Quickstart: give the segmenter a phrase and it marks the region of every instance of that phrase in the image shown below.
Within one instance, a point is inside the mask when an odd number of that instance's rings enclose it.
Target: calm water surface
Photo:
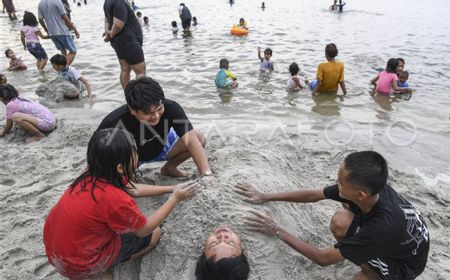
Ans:
[[[192,28],[192,36],[172,35],[170,21],[179,19],[177,13],[178,2],[167,0],[138,1],[143,15],[150,17],[150,26],[144,28],[144,50],[149,75],[160,82],[168,98],[174,99],[183,105],[196,126],[212,133],[234,134],[241,133],[254,134],[257,128],[265,131],[258,137],[269,137],[277,127],[277,133],[296,134],[325,139],[331,144],[353,149],[373,148],[384,153],[395,168],[414,173],[430,170],[435,173],[450,174],[449,160],[450,154],[450,96],[448,92],[450,71],[447,55],[450,51],[449,25],[450,20],[446,12],[450,10],[450,2],[442,0],[376,1],[363,0],[349,1],[343,14],[331,12],[327,9],[331,1],[313,1],[299,0],[265,1],[267,7],[264,11],[260,9],[261,1],[236,1],[231,7],[228,1],[211,1],[203,0],[186,2],[193,15],[198,17],[199,26]],[[103,28],[103,0],[88,0],[89,4],[79,7],[72,5],[72,18],[82,36],[76,42],[78,53],[74,64],[91,82],[95,96],[94,101],[67,102],[51,106],[91,108],[105,113],[125,102],[118,78],[119,66],[112,48],[101,40]],[[285,89],[289,64],[294,61],[298,63],[305,78],[313,79],[317,65],[324,60],[324,46],[333,41],[339,48],[338,59],[345,62],[345,75],[348,92],[348,97],[322,96],[312,99],[307,89],[295,94],[288,94]],[[56,76],[48,63],[45,75],[39,75],[34,66],[34,57],[22,50],[19,34],[20,23],[11,23],[3,13],[0,18],[1,34],[1,49],[13,48],[29,67],[28,71],[7,74],[8,80],[28,98],[37,99],[34,93],[39,84]],[[384,67],[389,57],[403,57],[406,61],[406,68],[410,73],[410,84],[415,90],[412,98],[382,99],[371,96],[369,82],[377,73],[375,68]],[[229,58],[231,71],[238,76],[239,88],[233,91],[217,91],[213,82],[220,58]],[[259,75],[256,48],[272,47],[275,72],[268,77]],[[229,36],[229,28],[243,16],[248,22],[251,35],[244,37]],[[15,0],[15,5],[20,19],[25,9],[37,13],[37,1]],[[43,45],[50,57],[58,52],[51,41],[44,40]],[[2,55],[1,68],[7,69],[7,60]]]

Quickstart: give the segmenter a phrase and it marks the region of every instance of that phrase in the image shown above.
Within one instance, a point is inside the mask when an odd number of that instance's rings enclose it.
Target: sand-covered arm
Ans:
[[[13,126],[13,122],[12,119],[7,119],[5,127],[0,131],[0,137],[2,137],[6,135],[11,130]]]
[[[126,190],[131,196],[136,197],[142,197],[160,195],[167,193],[171,193],[177,187],[175,186],[169,186],[151,185],[138,183],[134,183],[134,188],[130,185],[127,186],[130,187]]]
[[[238,183],[235,187],[234,191],[239,194],[245,196],[244,201],[255,204],[260,204],[269,201],[275,201],[298,202],[303,203],[312,202],[316,202],[327,198],[324,195],[323,189],[309,190],[302,190],[290,192],[270,193],[264,194],[260,192],[252,186],[246,183]]]

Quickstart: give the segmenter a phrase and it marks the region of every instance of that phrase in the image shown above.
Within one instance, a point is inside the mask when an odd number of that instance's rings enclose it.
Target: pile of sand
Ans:
[[[276,221],[288,230],[308,242],[320,247],[332,246],[334,242],[328,227],[331,216],[340,205],[330,200],[313,204],[267,203],[261,206],[255,206],[245,203],[231,189],[237,182],[245,181],[265,192],[289,191],[304,188],[321,188],[334,182],[341,160],[351,151],[319,145],[314,140],[297,137],[286,139],[273,139],[265,142],[257,140],[251,142],[241,137],[231,137],[225,141],[218,137],[210,137],[207,148],[211,165],[216,175],[216,182],[203,186],[202,192],[177,207],[163,225],[163,234],[157,248],[139,261],[129,262],[117,267],[114,272],[114,279],[192,279],[197,258],[201,254],[204,241],[213,228],[221,224],[229,224],[240,236],[251,265],[251,279],[345,279],[358,269],[352,264],[347,262],[322,268],[302,256],[275,238],[248,231],[242,222],[248,209],[271,210]],[[0,279],[62,279],[47,262],[42,239],[42,230],[46,216],[72,180],[80,174],[85,167],[85,155],[88,141],[101,118],[91,111],[78,109],[77,113],[68,114],[66,109],[55,110],[60,126],[41,142],[23,145],[24,134],[17,130],[1,141],[0,186],[0,219],[3,226],[0,230]],[[427,269],[419,279],[450,279],[449,230],[450,220],[449,195],[436,192],[444,187],[438,184],[433,191],[425,187],[417,177],[391,170],[390,181],[393,187],[405,195],[424,215],[428,222],[432,243]],[[179,182],[174,179],[161,178],[158,174],[159,165],[143,166],[144,181],[161,184],[171,184]],[[159,197],[141,198],[138,203],[145,214],[149,214],[166,200],[168,195]],[[182,166],[195,174],[196,170],[191,160]]]

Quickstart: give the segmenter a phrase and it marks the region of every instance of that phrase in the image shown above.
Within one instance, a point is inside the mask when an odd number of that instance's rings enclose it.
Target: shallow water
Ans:
[[[177,19],[177,2],[161,0],[157,1],[136,1],[143,14],[150,17],[150,26],[144,28],[144,50],[147,64],[148,74],[160,82],[168,98],[174,99],[183,105],[196,126],[212,134],[244,134],[253,137],[267,137],[296,134],[323,139],[342,148],[372,148],[383,153],[394,167],[423,177],[425,183],[449,178],[450,170],[448,159],[450,155],[449,67],[444,55],[450,51],[450,38],[447,30],[450,20],[445,13],[450,7],[450,2],[441,0],[415,1],[349,1],[342,14],[331,12],[327,9],[331,1],[309,1],[303,0],[265,1],[267,8],[263,11],[260,7],[261,1],[236,1],[231,7],[228,1],[193,1],[187,5],[200,24],[192,29],[192,36],[183,36],[182,32],[175,36],[170,32],[170,22]],[[95,96],[94,101],[67,102],[53,106],[91,108],[105,113],[125,102],[118,79],[119,67],[113,49],[102,41],[103,13],[101,0],[89,0],[88,5],[76,6],[72,4],[72,17],[82,36],[76,43],[79,50],[74,64],[91,82]],[[339,50],[338,59],[345,62],[348,96],[343,98],[328,96],[311,97],[307,89],[295,94],[288,94],[285,89],[289,64],[294,61],[298,63],[305,78],[313,79],[318,63],[324,61],[324,46],[330,42],[335,42]],[[13,48],[29,67],[28,71],[17,73],[7,73],[8,80],[29,98],[38,99],[33,93],[40,83],[56,76],[48,63],[45,75],[39,75],[34,66],[34,57],[22,50],[18,34],[21,23],[11,23],[3,13],[0,18],[1,34],[1,49]],[[375,68],[384,67],[389,57],[403,57],[406,61],[406,68],[410,73],[410,85],[416,89],[411,99],[401,98],[390,100],[375,98],[370,95],[369,80],[377,74]],[[233,91],[217,91],[213,82],[220,58],[229,58],[231,71],[238,76],[239,88]],[[259,75],[256,49],[271,47],[276,71],[268,77]],[[229,36],[229,29],[241,16],[247,20],[251,35],[244,37]],[[37,1],[16,0],[15,5],[20,19],[25,9],[37,13]],[[47,40],[42,43],[50,56],[57,53],[52,42]],[[8,62],[2,55],[1,66],[5,70]]]

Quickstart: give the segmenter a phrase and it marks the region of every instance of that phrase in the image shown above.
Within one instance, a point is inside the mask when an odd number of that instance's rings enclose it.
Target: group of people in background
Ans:
[[[135,174],[140,165],[153,162],[165,162],[159,171],[162,175],[174,177],[188,177],[192,175],[178,167],[188,159],[192,158],[203,181],[207,181],[214,177],[205,149],[206,137],[194,128],[182,106],[175,101],[167,99],[159,83],[146,75],[146,65],[142,48],[143,38],[140,20],[143,14],[135,13],[137,6],[122,0],[104,0],[104,41],[110,43],[120,63],[120,80],[126,103],[109,113],[102,121],[88,143],[87,152],[87,169],[71,183],[49,214],[44,224],[44,244],[49,261],[59,273],[69,278],[84,279],[101,275],[108,276],[113,267],[130,259],[141,257],[157,245],[161,235],[160,226],[178,204],[200,191],[200,184],[190,181],[179,185],[159,186],[137,183]],[[303,203],[330,199],[343,203],[344,208],[337,211],[331,220],[330,228],[336,240],[336,245],[323,249],[314,247],[277,224],[270,214],[251,211],[246,223],[250,229],[274,236],[319,265],[331,265],[346,259],[361,267],[356,279],[415,279],[425,268],[429,247],[429,232],[423,217],[410,203],[387,184],[388,168],[385,159],[378,153],[371,151],[350,153],[341,164],[335,185],[319,189],[282,193],[263,194],[247,183],[237,184],[233,190],[254,205],[276,200]],[[77,51],[72,36],[79,38],[80,34],[68,15],[67,7],[59,0],[40,0],[38,7],[38,19],[30,12],[25,12],[22,27],[20,31],[22,44],[36,59],[36,67],[41,72],[49,59],[38,38],[51,39],[61,54],[53,55],[50,61],[57,74],[80,88],[83,83],[90,97],[93,93],[89,82],[72,65]],[[212,231],[198,260],[195,271],[196,279],[247,279],[250,272],[250,265],[243,251],[239,236],[228,226],[222,225]],[[2,74],[0,80],[0,99],[6,106],[6,125],[0,132],[0,136],[5,136],[15,124],[32,134],[32,141],[40,140],[56,127],[56,118],[50,110],[41,104],[23,98]],[[344,95],[348,94],[344,79],[344,63],[336,60],[339,51],[334,43],[325,46],[326,61],[317,65],[316,80],[301,82],[299,65],[293,61],[289,66],[288,90],[298,91],[307,87],[315,94],[337,93],[339,85]],[[376,92],[382,94],[412,92],[407,83],[408,72],[404,71],[404,59],[389,59],[386,68],[372,80]],[[238,86],[236,75],[229,71],[229,60],[221,59],[215,81],[217,88],[234,88]],[[167,194],[172,194],[153,214],[144,215],[133,198]],[[273,52],[269,47],[262,52],[258,46],[259,70],[269,73],[274,71]],[[178,10],[184,32],[188,32],[191,25],[191,12],[182,2]],[[10,60],[10,70],[25,70],[27,66],[9,49],[4,52]],[[67,94],[66,98],[79,98],[79,92]],[[137,77],[131,81],[131,69]],[[245,20],[239,23],[247,29]],[[45,32],[39,28],[38,21]]]

